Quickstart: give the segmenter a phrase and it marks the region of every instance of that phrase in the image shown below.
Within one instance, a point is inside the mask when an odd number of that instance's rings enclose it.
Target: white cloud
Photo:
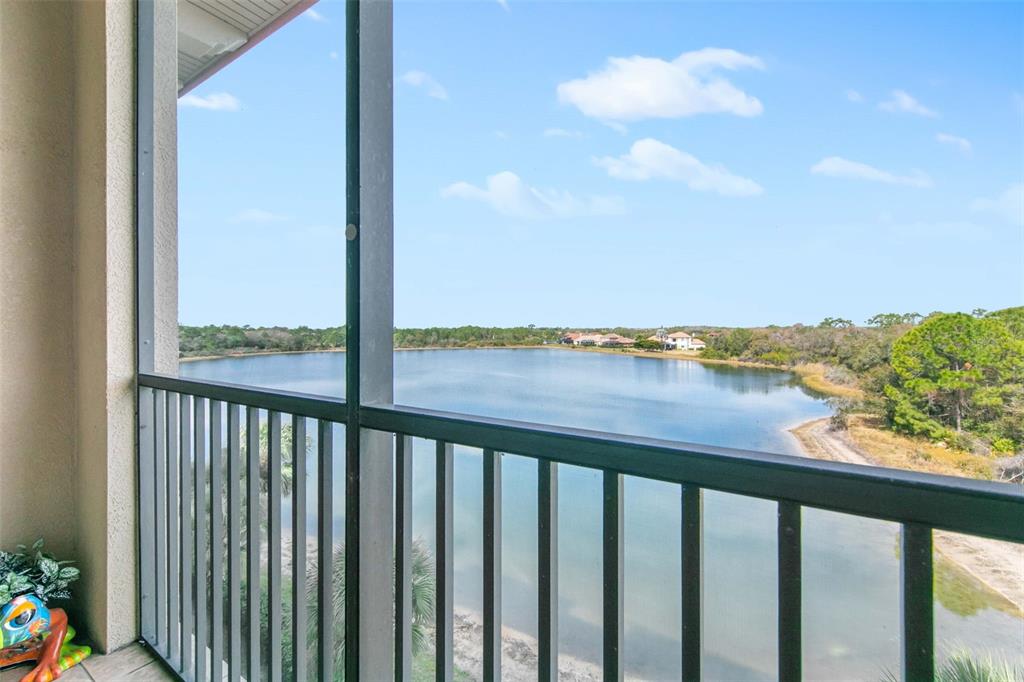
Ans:
[[[955,147],[965,154],[971,153],[972,149],[972,145],[970,141],[965,138],[945,133],[938,133],[936,136],[936,140],[941,143]]]
[[[899,175],[862,163],[848,160],[841,157],[831,156],[821,160],[810,169],[811,173],[830,177],[865,180],[890,184],[926,188],[932,185],[931,180],[924,172],[916,171],[909,175]]]
[[[847,100],[856,103],[860,103],[864,101],[864,98],[862,94],[856,90],[848,89],[845,94]]]
[[[1013,224],[1024,225],[1024,183],[1013,183],[996,198],[983,198],[975,199],[971,204],[971,209],[980,212],[995,213]]]
[[[497,130],[494,134],[499,139],[506,140],[504,139],[509,139],[509,134],[505,131],[501,130]]]
[[[582,216],[617,215],[625,212],[624,201],[618,196],[591,196],[579,198],[566,191],[540,189],[527,185],[514,172],[504,171],[488,177],[485,188],[478,187],[463,181],[457,182],[442,189],[441,196],[447,198],[456,198],[483,202],[499,213],[513,217],[534,219],[549,218],[564,218]]]
[[[232,218],[230,222],[237,223],[262,223],[283,222],[290,221],[292,218],[286,215],[274,213],[266,210],[255,208],[250,208],[240,212]]]
[[[706,48],[684,53],[672,61],[640,56],[609,58],[603,69],[589,74],[584,78],[562,82],[557,88],[559,100],[577,107],[584,115],[608,122],[663,118],[680,118],[705,113],[728,113],[748,117],[760,115],[764,108],[758,99],[745,93],[719,74],[722,69],[732,71],[743,68],[765,69],[759,58],[728,49]]]
[[[339,53],[336,51],[331,51],[329,54],[330,59],[335,60],[339,59]]]
[[[507,12],[509,11],[508,0],[496,0],[497,3]]]
[[[624,180],[639,181],[654,179],[665,179],[684,183],[694,191],[714,192],[726,196],[749,196],[761,194],[764,189],[753,180],[732,174],[721,165],[706,165],[694,156],[654,139],[647,138],[637,141],[632,145],[628,154],[618,157],[595,158],[594,163],[606,170],[611,177]]]
[[[878,105],[879,109],[890,112],[897,113],[909,113],[932,118],[939,117],[937,112],[924,106],[908,93],[902,90],[892,90],[890,99],[882,102]]]
[[[570,130],[559,128],[548,128],[543,131],[543,137],[579,138],[583,138],[583,132],[576,130]]]
[[[310,19],[314,21],[319,23],[323,23],[327,21],[327,18],[322,14],[313,8],[308,8],[303,14]]]
[[[448,100],[448,95],[446,89],[431,76],[423,71],[412,70],[406,73],[402,76],[401,80],[405,83],[414,87],[423,88],[428,96],[442,100]]]
[[[201,96],[190,93],[179,98],[178,103],[179,106],[217,111],[238,111],[241,107],[241,102],[234,96],[228,93],[214,93],[205,96]]]

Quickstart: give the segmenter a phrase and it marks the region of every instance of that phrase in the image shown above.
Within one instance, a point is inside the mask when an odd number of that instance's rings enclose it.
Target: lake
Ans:
[[[465,413],[795,455],[801,450],[787,428],[831,413],[825,402],[786,372],[611,354],[572,352],[560,349],[407,350],[395,353],[395,402]],[[803,521],[804,669],[807,679],[880,679],[885,670],[899,670],[899,572],[896,525],[806,508]],[[708,490],[704,500],[704,679],[772,680],[776,678],[776,504]],[[627,674],[653,679],[678,679],[680,667],[680,507],[678,486],[627,477],[625,484],[625,627],[624,658]],[[601,480],[599,472],[562,465],[559,472],[559,651],[595,663],[600,661],[601,589]],[[536,466],[533,460],[507,455],[503,465],[503,623],[508,627],[536,635]],[[1024,662],[1024,622],[1008,613],[979,584],[939,559],[935,628],[939,654],[966,648]],[[344,395],[344,353],[308,353],[240,357],[182,363],[182,376],[335,396]],[[482,602],[482,459],[478,450],[455,448],[455,606],[479,612]],[[414,452],[413,535],[433,545],[433,444],[417,440]],[[336,454],[336,510],[344,510],[341,486],[344,454]],[[343,538],[343,515],[334,518],[335,538]],[[310,499],[315,499],[312,479],[308,482]]]

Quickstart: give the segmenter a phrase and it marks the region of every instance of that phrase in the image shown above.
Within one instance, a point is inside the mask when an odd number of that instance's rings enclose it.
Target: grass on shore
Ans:
[[[993,477],[992,460],[985,456],[941,446],[922,439],[905,436],[885,429],[880,417],[857,413],[848,418],[848,433],[854,444],[869,456],[876,464],[887,467],[928,472],[932,473],[989,480]]]
[[[828,366],[819,363],[796,365],[792,370],[801,380],[805,386],[817,392],[833,396],[859,400],[864,397],[864,393],[861,389],[854,386],[839,384],[828,378]]]

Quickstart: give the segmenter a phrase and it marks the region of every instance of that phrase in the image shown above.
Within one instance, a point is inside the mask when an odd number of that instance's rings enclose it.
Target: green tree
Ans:
[[[867,320],[868,326],[886,328],[894,326],[907,324],[912,325],[920,321],[921,315],[917,313],[907,313],[903,314],[897,313],[881,313],[875,315]]]
[[[1019,307],[1009,308],[993,312],[987,314],[988,317],[999,320],[1006,325],[1011,334],[1019,338],[1024,339],[1024,305]]]
[[[654,350],[652,351],[662,350],[662,343],[659,341],[646,338],[640,338],[635,341],[634,348],[641,350]]]
[[[743,355],[750,346],[754,338],[754,334],[750,329],[742,328],[735,328],[726,333],[712,339],[710,344],[713,349],[724,353],[730,357],[739,357]]]
[[[1004,323],[996,317],[977,318],[963,313],[933,315],[900,338],[893,345],[891,362],[896,382],[885,389],[895,427],[913,432],[934,432],[931,422],[952,426],[959,434],[969,420],[985,417],[1003,407],[1015,384],[1020,382],[1024,351],[1024,342],[1014,337]]]

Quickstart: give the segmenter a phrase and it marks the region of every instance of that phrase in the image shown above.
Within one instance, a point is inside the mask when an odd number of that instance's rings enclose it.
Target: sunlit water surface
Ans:
[[[786,429],[830,413],[826,404],[785,372],[552,349],[400,351],[395,354],[396,403],[496,417],[796,455],[800,447]],[[807,509],[803,521],[803,642],[805,675],[810,680],[875,680],[899,668],[899,574],[896,524]],[[772,502],[707,491],[704,497],[704,679],[767,680],[776,679],[776,505]],[[627,477],[625,484],[625,666],[629,674],[650,679],[680,678],[680,492],[678,486]],[[601,479],[598,472],[562,465],[559,472],[559,651],[596,663],[601,659]],[[536,635],[536,465],[533,460],[506,455],[503,466],[503,625]],[[972,580],[940,561],[937,568],[945,577],[935,599],[936,636],[941,655],[962,647],[1024,662],[1024,623]],[[344,394],[344,356],[343,352],[253,356],[182,363],[181,375],[337,397]],[[479,450],[457,447],[455,463],[455,606],[477,611],[482,608],[482,462]],[[432,547],[434,455],[432,443],[415,441],[413,534]],[[342,453],[336,455],[335,537],[343,538]],[[307,481],[309,499],[315,499],[314,479]]]

